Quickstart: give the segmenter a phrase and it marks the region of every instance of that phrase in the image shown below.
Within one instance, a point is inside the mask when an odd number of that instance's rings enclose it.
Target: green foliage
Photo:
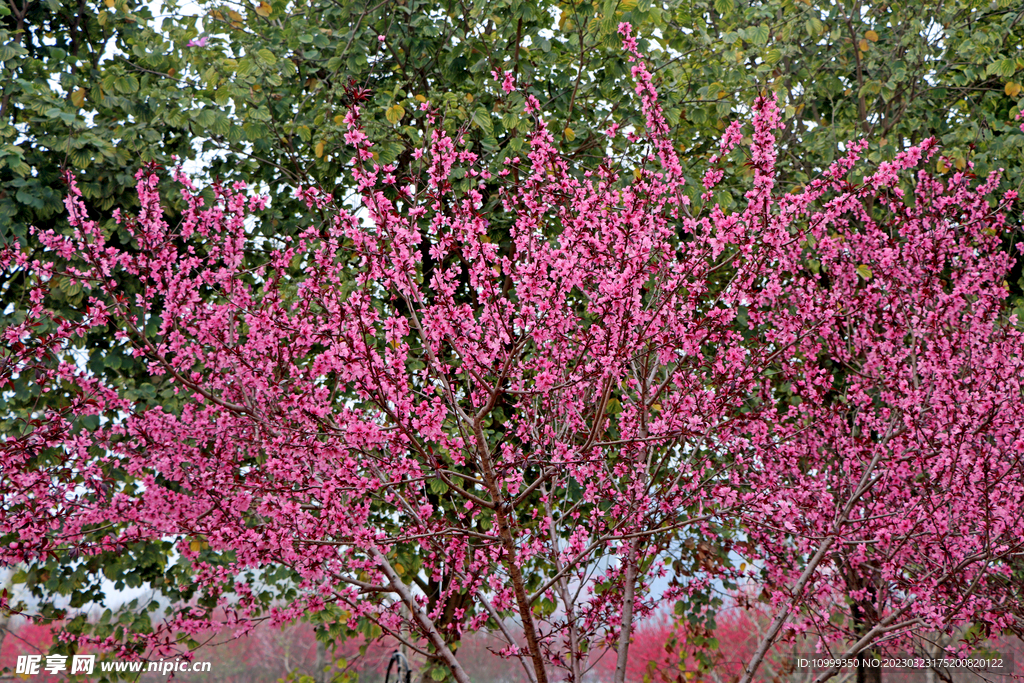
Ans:
[[[1021,143],[1011,119],[1023,102],[1010,97],[1008,84],[1024,65],[1019,56],[1024,46],[1024,29],[1017,20],[1017,9],[1008,3],[942,2],[922,13],[920,3],[801,0],[734,3],[730,0],[680,3],[670,15],[664,46],[683,57],[663,71],[667,90],[685,109],[679,129],[679,139],[697,154],[709,152],[708,125],[741,112],[756,90],[769,87],[779,92],[787,119],[783,163],[795,172],[789,176],[795,184],[805,183],[833,159],[839,143],[865,135],[875,143],[868,155],[872,161],[888,158],[914,140],[933,135],[940,139],[949,158],[974,161],[978,175],[999,167],[1007,168],[1009,184],[1016,186],[1021,180]]]

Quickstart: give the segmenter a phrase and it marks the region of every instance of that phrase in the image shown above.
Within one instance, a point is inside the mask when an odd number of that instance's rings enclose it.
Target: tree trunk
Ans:
[[[881,667],[877,667],[866,663],[870,660],[874,659],[877,653],[873,651],[867,650],[859,655],[857,668],[856,683],[882,683],[882,672]]]
[[[851,615],[854,621],[854,630],[858,638],[869,632],[878,621],[879,617],[875,602],[877,595],[877,590],[874,576],[861,577],[851,566],[847,584],[857,589],[863,587],[867,589],[867,595],[863,598],[854,602],[851,606]],[[872,649],[865,649],[857,656],[856,683],[882,683],[881,667],[872,666],[869,662],[878,656],[878,652]]]
[[[316,654],[314,675],[313,678],[315,683],[327,683],[328,680],[326,670],[327,666],[326,647],[325,643],[318,639],[316,646]]]
[[[926,648],[929,659],[937,659],[941,657],[943,653],[946,640],[941,633],[937,633],[935,642],[931,646]],[[940,683],[941,680],[936,671],[932,666],[925,669],[925,683]]]
[[[617,652],[617,660],[614,683],[625,683],[626,669],[628,662],[628,653],[631,635],[635,597],[635,589],[639,559],[639,539],[634,539],[631,543],[630,551],[627,560],[628,564],[626,571],[622,611],[622,623]]]

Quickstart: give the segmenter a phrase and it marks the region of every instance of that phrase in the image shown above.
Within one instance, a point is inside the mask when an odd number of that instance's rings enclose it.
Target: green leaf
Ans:
[[[862,87],[859,92],[859,95],[876,95],[880,93],[883,85],[878,81],[872,80],[868,80]]]
[[[257,51],[257,54],[261,60],[269,66],[274,66],[277,62],[277,58],[275,54],[270,50],[266,48],[262,48]]]
[[[1016,70],[1016,63],[1014,59],[1010,58],[1005,58],[993,62],[988,65],[986,72],[989,75],[996,75],[1000,77],[1007,78],[1013,75]]]
[[[471,117],[472,123],[479,127],[483,132],[486,137],[493,137],[493,123],[488,112],[481,107],[474,110]]]
[[[602,12],[601,29],[602,33],[608,34],[614,32],[616,28],[616,15],[615,11],[617,6],[617,0],[606,0],[603,6]]]
[[[113,85],[116,90],[124,94],[130,94],[136,92],[139,87],[139,80],[134,76],[129,74],[117,77],[114,81]]]
[[[862,264],[857,267],[856,272],[865,280],[870,280],[873,275],[871,268],[867,264]]]
[[[0,46],[0,61],[5,61],[10,60],[19,55],[24,53],[26,51],[18,45],[7,43]]]
[[[215,135],[226,136],[231,128],[231,123],[227,116],[221,112],[217,112],[215,119],[209,127],[210,132]]]
[[[62,278],[59,284],[59,288],[68,296],[70,297],[75,295],[82,291],[82,287],[80,283],[77,282],[73,283],[68,278]]]
[[[405,110],[400,104],[394,104],[386,110],[385,117],[390,124],[394,125],[401,121],[405,114]]]
[[[734,0],[715,0],[714,5],[714,10],[724,17],[728,17],[732,12],[734,8]]]
[[[764,24],[760,24],[760,25],[748,32],[749,39],[755,44],[761,46],[766,45],[770,37],[770,31],[768,26]]]
[[[212,109],[202,109],[195,118],[196,123],[204,128],[208,128],[213,125],[217,117],[217,112]]]

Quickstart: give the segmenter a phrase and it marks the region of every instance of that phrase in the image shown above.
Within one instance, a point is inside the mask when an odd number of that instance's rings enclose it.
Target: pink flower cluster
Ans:
[[[55,260],[31,262],[19,252],[4,251],[0,267],[31,272],[40,284],[23,323],[3,330],[9,353],[0,383],[29,372],[46,391],[66,391],[67,409],[42,415],[30,433],[0,441],[0,534],[17,540],[0,551],[3,564],[39,560],[68,545],[89,554],[146,539],[174,538],[200,589],[230,611],[233,631],[264,609],[241,577],[245,571],[285,565],[297,576],[299,598],[273,611],[279,623],[334,605],[421,651],[428,645],[465,681],[450,634],[493,628],[536,683],[555,665],[580,681],[589,655],[606,646],[627,657],[631,625],[664,603],[697,595],[719,580],[759,581],[777,616],[770,639],[791,630],[849,643],[853,628],[827,617],[853,600],[870,620],[863,628],[895,647],[917,630],[948,631],[979,622],[997,629],[1022,628],[1019,595],[1007,589],[1011,561],[1024,551],[1024,416],[1021,333],[1006,319],[1005,200],[996,201],[997,176],[974,186],[963,172],[943,181],[918,168],[936,151],[932,140],[906,151],[853,185],[847,179],[864,147],[859,144],[798,193],[776,194],[777,101],[769,94],[754,102],[749,158],[754,172],[743,209],[731,214],[717,205],[694,215],[654,85],[628,25],[621,26],[653,155],[636,179],[610,161],[574,174],[541,119],[524,158],[493,179],[482,160],[437,127],[418,155],[426,176],[396,199],[392,182],[408,169],[377,165],[355,109],[346,119],[363,206],[358,213],[339,208],[319,189],[300,190],[309,207],[332,210],[333,219],[260,253],[246,225],[267,203],[241,186],[217,187],[211,205],[180,175],[186,209],[179,222],[166,220],[151,169],[138,173],[139,213],[118,218],[137,243],[132,251],[109,245],[72,183],[66,202],[74,235],[36,234]],[[70,359],[70,342],[97,325],[116,330],[118,351],[142,360],[175,401],[150,409]],[[67,276],[88,292],[80,318],[59,321],[46,309],[46,282]],[[196,632],[213,611],[185,606],[147,641],[168,647],[175,631]],[[742,140],[742,123],[728,126],[714,165]],[[145,294],[128,300],[117,282],[136,277]],[[523,625],[523,642],[503,630],[507,616]],[[72,428],[86,415],[103,418],[95,430]],[[489,214],[486,194],[496,183],[501,203]],[[704,177],[708,192],[725,176],[718,167]],[[494,73],[506,93],[516,86],[508,73]],[[672,588],[655,593],[656,580],[671,575]],[[759,570],[740,570],[737,555]]]

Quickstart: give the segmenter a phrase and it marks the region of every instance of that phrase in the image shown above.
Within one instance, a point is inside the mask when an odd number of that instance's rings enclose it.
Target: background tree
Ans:
[[[692,200],[702,191],[697,181],[723,127],[749,110],[755,94],[767,85],[781,93],[784,119],[779,164],[792,188],[806,184],[831,163],[841,141],[869,132],[876,143],[864,153],[872,162],[890,159],[911,141],[935,134],[944,146],[934,172],[952,174],[972,160],[979,175],[1003,165],[1007,186],[1020,184],[1021,134],[1007,123],[1019,107],[1022,21],[1011,3],[938,2],[926,18],[915,3],[729,2],[429,3],[202,4],[202,17],[186,17],[171,3],[155,18],[147,5],[124,3],[89,5],[10,0],[1,7],[0,58],[4,65],[0,158],[0,233],[41,255],[26,226],[69,230],[59,206],[61,168],[75,169],[80,189],[113,243],[133,249],[131,235],[113,221],[112,208],[134,206],[134,174],[140,162],[204,158],[210,180],[258,182],[274,198],[256,229],[268,237],[293,235],[328,218],[294,199],[295,187],[317,185],[341,203],[355,188],[343,151],[344,113],[356,101],[362,106],[362,124],[381,162],[397,161],[407,168],[423,139],[411,116],[423,98],[444,110],[441,125],[467,143],[496,177],[507,157],[521,153],[532,122],[524,110],[526,94],[538,97],[569,164],[596,162],[610,146],[617,153],[630,153],[622,136],[609,140],[603,133],[612,120],[636,127],[644,124],[625,103],[621,80],[629,73],[614,33],[619,21],[630,21],[657,40],[643,46],[651,56]],[[184,575],[168,545],[146,542],[79,563],[73,555],[54,554],[19,575],[39,597],[67,595],[73,607],[103,596],[102,576],[128,587],[149,584],[177,599]],[[111,329],[91,329],[81,344],[107,353],[93,355],[92,369],[147,406],[172,405],[177,399],[167,381],[119,349]],[[65,407],[68,397],[40,394],[35,382],[18,376],[3,400],[5,433],[18,433],[40,406]],[[19,272],[2,284],[4,324],[19,324],[31,283]],[[82,311],[84,293],[70,279],[56,278],[51,293],[64,318]],[[715,195],[728,212],[742,205],[743,181],[726,178]],[[515,75],[521,91],[507,95],[491,77],[493,69]],[[161,186],[170,217],[185,209],[167,178]],[[509,247],[508,226],[496,217],[490,227],[493,242]],[[129,296],[142,290],[131,274],[121,274],[119,284]],[[1020,267],[1007,274],[1012,297],[1020,296]],[[495,187],[489,180],[482,191],[488,207],[497,207]],[[679,567],[699,561],[695,550],[680,550]],[[252,264],[262,262],[264,242],[250,244]],[[464,606],[455,598],[446,603],[448,619]],[[131,618],[141,629],[150,619],[144,610]],[[427,582],[426,591],[438,599],[445,588]],[[43,600],[44,612],[58,619],[62,612]],[[473,179],[455,178],[452,185],[466,191]],[[731,161],[744,162],[742,145]]]

